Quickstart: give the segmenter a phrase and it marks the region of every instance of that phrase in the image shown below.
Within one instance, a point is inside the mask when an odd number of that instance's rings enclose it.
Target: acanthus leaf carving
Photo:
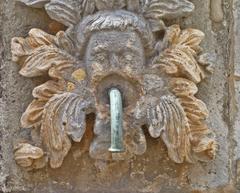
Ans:
[[[25,128],[29,128],[37,126],[41,124],[42,120],[42,114],[44,107],[46,103],[45,101],[33,100],[28,106],[26,110],[23,114],[21,118],[21,127]]]
[[[69,27],[66,31],[60,31],[55,35],[48,34],[39,29],[32,29],[27,38],[12,38],[12,60],[18,63],[21,67],[20,74],[26,77],[35,77],[44,75],[50,79],[34,89],[32,94],[34,99],[23,114],[21,121],[22,127],[40,129],[42,144],[42,149],[34,146],[29,143],[21,143],[15,152],[15,159],[20,166],[33,169],[45,165],[48,160],[52,168],[57,168],[61,166],[71,147],[72,141],[80,142],[88,131],[86,127],[89,113],[94,113],[96,117],[93,131],[94,135],[89,150],[90,156],[95,159],[110,160],[118,160],[129,159],[134,155],[142,155],[146,150],[147,145],[143,127],[147,126],[150,135],[157,140],[161,138],[167,147],[169,158],[177,163],[188,162],[192,163],[198,160],[205,161],[214,159],[217,145],[213,134],[205,123],[209,113],[205,104],[195,96],[198,91],[197,84],[201,82],[206,76],[208,62],[198,57],[202,50],[200,44],[204,37],[204,33],[198,30],[189,28],[182,31],[178,24],[166,27],[164,21],[178,17],[186,16],[194,10],[194,4],[186,0],[162,0],[123,0],[119,1],[91,0],[68,1],[70,0],[26,1],[21,1],[30,6],[40,7],[44,6],[49,16]],[[123,136],[124,152],[114,153],[109,152],[111,131],[108,92],[111,87],[116,87],[123,96]],[[28,153],[32,150],[39,152],[47,151],[44,155],[36,157]],[[166,31],[162,40],[155,36],[155,31]],[[152,61],[149,65],[144,63]]]
[[[50,1],[51,0],[18,0],[18,1],[23,3],[27,5],[28,6],[34,7],[37,8],[42,8],[46,3]]]
[[[35,88],[34,87],[33,94],[34,98],[35,98],[23,114],[21,120],[21,125],[23,128],[27,128],[34,127],[41,125],[42,119],[43,111],[48,100],[56,94],[61,94],[66,88],[64,87],[66,87],[63,81],[56,81],[50,80],[45,83]]]
[[[184,77],[194,82],[195,83],[199,83],[205,76],[204,72],[198,63],[197,58],[196,60],[197,55],[201,49],[199,45],[204,36],[204,35],[201,31],[193,29],[189,29],[181,31],[179,25],[174,25],[169,28],[165,40],[165,44],[171,46],[167,47],[158,57],[156,57],[153,62],[154,64],[153,68],[158,67],[164,70],[168,74],[175,76]]]
[[[178,98],[186,114],[187,120],[190,128],[192,141],[192,148],[195,153],[196,159],[203,161],[207,161],[212,159],[216,156],[215,151],[216,153],[217,146],[212,132],[207,126],[205,122],[207,118],[209,113],[205,104],[194,96],[197,92],[197,89],[193,82],[182,78],[174,78],[170,84],[172,90]]]
[[[44,7],[51,18],[69,27],[76,24],[84,17],[88,15],[92,14],[97,11],[109,10],[118,9],[122,9],[126,8],[127,10],[132,11],[138,12],[144,15],[144,17],[148,19],[152,28],[152,30],[156,31],[164,29],[165,25],[161,20],[166,20],[173,19],[185,16],[190,14],[194,9],[194,4],[186,0],[107,0],[78,0],[74,1],[64,0],[17,0],[22,2],[31,7],[40,8]]]
[[[41,129],[41,135],[45,145],[50,154],[49,156],[50,160],[50,164],[52,168],[60,167],[64,158],[67,154],[70,149],[71,145],[71,139],[76,142],[80,142],[82,138],[86,128],[85,119],[85,110],[88,104],[78,95],[71,93],[66,92],[62,94],[53,96],[47,103],[44,109],[43,114]]]
[[[21,65],[20,74],[27,77],[33,77],[37,76],[46,75],[51,67],[55,67],[59,72],[64,69],[72,67],[76,61],[74,57],[60,47],[63,44],[57,45],[58,42],[56,37],[46,33],[38,29],[34,29],[29,32],[29,37],[25,39],[21,38],[13,38],[11,47],[12,49],[13,60]],[[61,34],[63,32],[58,32]]]
[[[16,37],[12,39],[11,47],[12,53],[12,59],[14,62],[18,62],[22,65],[21,58],[28,56],[31,53],[33,49],[40,47],[44,45],[49,45],[53,43],[54,41],[54,36],[50,35],[43,31],[38,29],[33,29],[29,31],[29,37],[28,37],[25,39],[20,37]]]
[[[171,96],[164,96],[160,98],[159,105],[158,103],[155,107],[151,107],[148,111],[148,117],[150,125],[149,130],[152,137],[161,137],[166,145],[168,149],[168,154],[171,159],[177,163],[183,163],[185,160],[189,162],[193,162],[193,159],[191,155],[191,147],[190,142],[191,138],[188,124],[184,110],[181,105],[177,99]]]
[[[183,163],[183,158],[186,157],[186,161],[191,162],[198,160],[206,161],[214,158],[217,146],[214,138],[207,136],[212,133],[208,128],[204,122],[208,116],[208,111],[206,105],[200,100],[195,97],[195,95],[198,91],[197,84],[205,77],[204,72],[204,68],[201,67],[197,60],[197,56],[201,49],[199,45],[204,36],[204,35],[201,31],[193,29],[181,30],[178,25],[172,25],[168,30],[164,40],[165,50],[157,57],[153,60],[153,68],[156,67],[170,76],[169,86],[170,90],[177,98],[174,103],[179,105],[177,109],[182,109],[182,117],[184,117],[185,126],[179,130],[186,131],[182,136],[183,143],[187,144],[183,149],[186,151],[179,154],[179,152],[174,152],[171,148],[171,143],[165,138],[167,138],[163,131],[166,126],[161,128],[164,136],[163,140],[167,146],[169,155],[173,160],[179,163]],[[182,125],[175,120],[174,122],[174,113],[169,106],[169,104],[173,104],[175,101],[168,102],[164,105],[164,99],[158,108],[158,112],[155,108],[157,114],[161,119],[156,121],[156,118],[152,118],[157,125],[159,125],[164,117],[165,119],[165,124],[172,122],[172,127],[176,129]],[[171,132],[171,137],[175,136],[177,140],[178,132]],[[151,123],[151,131],[155,131],[153,127]],[[172,131],[170,126],[166,131]],[[157,131],[158,137],[161,132]],[[180,143],[176,148],[181,147]],[[166,110],[162,109],[165,105]],[[184,157],[179,157],[180,154]]]
[[[175,19],[176,18],[188,15],[194,10],[194,5],[190,2],[186,0],[142,0],[142,12],[145,18],[149,20],[151,27],[153,31],[159,31],[165,29],[165,26],[163,20]]]
[[[25,168],[29,170],[43,168],[46,164],[46,158],[44,157],[44,153],[42,149],[25,142],[20,142],[14,149],[15,153],[14,156],[16,161],[20,166]]]
[[[215,157],[215,153],[217,146],[214,138],[210,138],[207,136],[211,133],[210,131],[204,122],[208,116],[208,111],[205,104],[200,100],[194,97],[194,95],[196,92],[195,88],[189,90],[183,85],[187,85],[190,81],[179,78],[174,78],[170,84],[176,85],[172,90],[179,90],[175,93],[179,93],[174,98],[173,96],[161,97],[159,103],[149,109],[148,108],[149,130],[151,136],[156,138],[161,136],[163,140],[168,148],[168,153],[170,158],[176,162],[181,163],[185,160],[192,163],[198,160],[204,161],[213,159]],[[179,92],[182,88],[186,91]],[[176,83],[177,82],[181,82],[183,84]],[[193,85],[193,82],[189,83]],[[181,88],[175,88],[179,86]],[[201,157],[198,155],[201,154]]]
[[[171,19],[179,17],[190,14],[194,9],[194,4],[186,0],[143,0],[143,13],[146,18],[157,19]]]
[[[83,0],[82,5],[82,11],[83,15],[82,13],[83,17],[84,17],[94,13],[96,5],[95,0]]]
[[[52,0],[44,6],[49,16],[53,19],[65,25],[66,26],[71,26],[77,23],[81,17],[80,13],[80,2],[78,1],[54,0]]]

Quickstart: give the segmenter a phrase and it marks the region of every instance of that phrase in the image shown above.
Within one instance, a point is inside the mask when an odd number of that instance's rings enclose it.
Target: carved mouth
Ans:
[[[139,99],[143,92],[139,82],[135,79],[136,80],[126,77],[124,77],[118,74],[110,74],[108,75],[103,77],[98,83],[96,87],[96,95],[97,103],[101,105],[109,105],[109,96],[108,96],[110,88],[117,88],[121,93],[123,100],[123,108],[128,108],[134,106]]]

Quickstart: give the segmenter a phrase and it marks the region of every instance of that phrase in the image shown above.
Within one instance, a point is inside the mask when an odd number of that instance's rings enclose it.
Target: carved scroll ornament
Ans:
[[[206,105],[194,95],[198,92],[197,84],[204,80],[207,70],[206,65],[201,64],[198,59],[202,51],[200,45],[204,35],[201,31],[194,29],[181,30],[179,25],[165,27],[164,20],[185,16],[192,12],[194,8],[193,4],[186,0],[97,0],[79,0],[75,1],[63,0],[19,0],[27,5],[38,8],[44,7],[51,18],[67,26],[67,31],[60,31],[55,35],[51,35],[39,29],[31,29],[27,38],[16,37],[12,39],[12,59],[21,66],[20,75],[27,77],[49,76],[49,80],[32,91],[34,99],[23,114],[21,120],[22,128],[39,128],[41,137],[42,145],[37,145],[33,142],[21,142],[15,148],[15,160],[21,166],[28,169],[36,169],[44,167],[49,160],[51,168],[59,168],[71,147],[72,141],[80,143],[86,131],[86,116],[91,113],[95,113],[94,137],[90,146],[89,153],[92,158],[105,160],[128,159],[135,155],[142,155],[146,150],[146,139],[142,128],[147,125],[150,135],[157,140],[162,139],[166,145],[169,157],[177,163],[212,160],[215,156],[216,142],[205,121],[208,116],[208,111]],[[121,92],[124,98],[123,111],[124,142],[125,152],[114,154],[108,151],[110,144],[110,128],[109,105],[107,90],[112,86],[117,87]],[[166,32],[162,40],[156,34],[161,31]]]

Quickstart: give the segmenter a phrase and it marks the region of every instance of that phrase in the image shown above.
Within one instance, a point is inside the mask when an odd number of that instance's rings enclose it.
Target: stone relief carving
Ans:
[[[66,31],[59,31],[55,36],[38,29],[31,29],[27,38],[16,37],[12,39],[12,60],[20,65],[20,75],[30,78],[42,76],[48,77],[48,81],[37,87],[32,92],[34,99],[23,114],[21,120],[22,128],[38,128],[40,132],[41,144],[25,141],[16,145],[14,152],[16,163],[27,169],[38,169],[44,167],[48,162],[52,168],[59,168],[71,147],[72,141],[80,143],[86,131],[86,117],[91,113],[95,113],[94,136],[89,149],[90,156],[95,159],[110,160],[130,159],[133,155],[141,155],[146,151],[147,147],[143,126],[147,127],[150,134],[156,140],[162,139],[167,148],[169,157],[176,163],[203,161],[207,161],[215,158],[216,144],[214,135],[205,123],[208,113],[206,105],[194,95],[198,92],[197,84],[203,80],[210,68],[207,63],[201,62],[202,52],[200,44],[204,37],[203,33],[196,29],[189,29],[181,30],[179,25],[165,26],[164,21],[188,15],[194,10],[194,5],[186,0],[79,0],[75,1],[65,0],[19,0],[27,5],[37,8],[44,7],[50,17],[68,27]],[[113,153],[108,150],[111,143],[110,114],[108,92],[111,87],[119,88],[123,98],[123,136],[124,152]],[[159,37],[159,32],[164,32],[164,38]]]

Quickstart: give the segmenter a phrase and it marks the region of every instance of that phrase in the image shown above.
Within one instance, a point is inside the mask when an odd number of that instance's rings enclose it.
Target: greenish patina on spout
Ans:
[[[109,92],[110,101],[111,123],[111,146],[109,149],[110,152],[122,152],[124,151],[123,144],[123,116],[122,97],[120,91],[116,88],[112,88]]]

